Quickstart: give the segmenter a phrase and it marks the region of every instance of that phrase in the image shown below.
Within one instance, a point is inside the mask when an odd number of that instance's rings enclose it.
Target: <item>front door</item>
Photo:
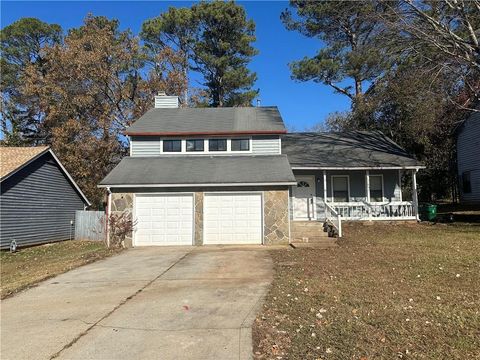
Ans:
[[[293,187],[293,211],[294,219],[299,220],[316,220],[316,205],[315,196],[316,192],[315,187],[315,176],[296,176],[297,186]]]

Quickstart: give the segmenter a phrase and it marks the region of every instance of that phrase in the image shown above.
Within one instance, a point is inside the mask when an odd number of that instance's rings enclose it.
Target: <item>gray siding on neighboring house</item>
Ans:
[[[480,203],[480,113],[477,112],[470,116],[470,118],[465,121],[459,130],[457,136],[457,162],[459,181],[460,198],[462,202],[469,203]],[[466,172],[470,172],[471,193],[463,193],[462,175]]]
[[[131,148],[131,156],[137,156],[141,157],[146,156],[157,156],[161,155],[160,148],[160,137],[156,136],[130,136]],[[252,136],[252,154],[258,155],[265,154],[265,155],[280,154],[281,150],[281,145],[279,135],[274,136]],[[185,153],[188,155],[198,155],[203,153]],[[215,155],[220,155],[223,153],[215,153]]]
[[[359,202],[366,201],[366,170],[350,171],[338,171],[327,171],[327,199],[330,203],[332,200],[332,190],[331,183],[332,175],[348,175],[349,177],[350,190],[349,199],[350,202]],[[384,202],[396,201],[400,201],[400,188],[398,170],[370,170],[370,175],[383,174],[384,192]],[[316,183],[316,202],[317,218],[322,219],[325,215],[324,204],[323,175],[323,171],[319,170],[293,170],[295,176],[298,175],[314,175]]]
[[[11,240],[15,239],[18,246],[25,246],[69,239],[71,229],[73,238],[73,228],[69,222],[75,218],[75,211],[84,209],[84,203],[81,197],[74,188],[53,158],[50,153],[46,153],[5,180],[1,184],[0,207],[0,244],[2,249],[8,248]]]

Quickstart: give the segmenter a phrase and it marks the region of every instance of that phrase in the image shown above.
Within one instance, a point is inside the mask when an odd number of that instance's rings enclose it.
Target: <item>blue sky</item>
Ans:
[[[307,38],[296,32],[287,31],[280,20],[280,12],[289,6],[287,1],[248,1],[238,3],[245,6],[248,17],[255,21],[257,41],[254,45],[260,53],[253,59],[250,68],[257,73],[258,80],[255,86],[260,89],[261,104],[278,106],[287,125],[291,130],[301,131],[307,129],[320,122],[331,112],[347,110],[350,104],[346,97],[335,93],[327,86],[311,82],[298,83],[291,80],[288,65],[291,61],[315,54],[321,45],[319,40]],[[169,1],[162,2],[152,1],[97,1],[93,2],[67,1],[46,2],[42,1],[1,1],[1,27],[7,26],[22,17],[36,17],[46,22],[60,24],[64,30],[80,26],[86,14],[90,13],[118,19],[122,29],[130,28],[137,35],[144,20],[155,16],[172,6],[180,7],[191,5],[191,2]]]

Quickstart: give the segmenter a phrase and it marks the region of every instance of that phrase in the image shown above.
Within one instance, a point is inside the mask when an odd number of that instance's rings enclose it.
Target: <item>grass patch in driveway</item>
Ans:
[[[256,359],[419,359],[480,359],[480,226],[438,225],[398,225],[376,224],[370,226],[350,224],[345,227],[346,238],[340,240],[340,246],[324,250],[308,249],[271,250],[275,271],[275,278],[264,305],[254,324],[254,351]]]
[[[0,269],[1,279],[0,293],[2,299],[39,282],[85,264],[101,259],[119,252],[119,249],[107,249],[102,242],[84,241],[64,241],[55,243],[36,246],[22,249],[15,253],[10,253],[4,250],[0,254]]]

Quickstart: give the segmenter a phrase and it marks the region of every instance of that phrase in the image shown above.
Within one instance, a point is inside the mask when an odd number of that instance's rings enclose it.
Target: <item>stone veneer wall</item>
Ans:
[[[132,218],[133,214],[133,194],[129,193],[111,193],[111,214],[119,215],[123,213],[127,213],[126,216]],[[129,247],[133,246],[132,239],[133,234],[131,232],[125,239],[123,245],[125,247]]]
[[[194,195],[195,212],[194,217],[194,245],[203,245],[203,213],[204,193],[202,192],[195,192]]]
[[[289,244],[289,212],[288,208],[289,198],[289,194],[288,190],[273,190],[269,191],[264,191],[264,242],[266,245],[279,244]]]

